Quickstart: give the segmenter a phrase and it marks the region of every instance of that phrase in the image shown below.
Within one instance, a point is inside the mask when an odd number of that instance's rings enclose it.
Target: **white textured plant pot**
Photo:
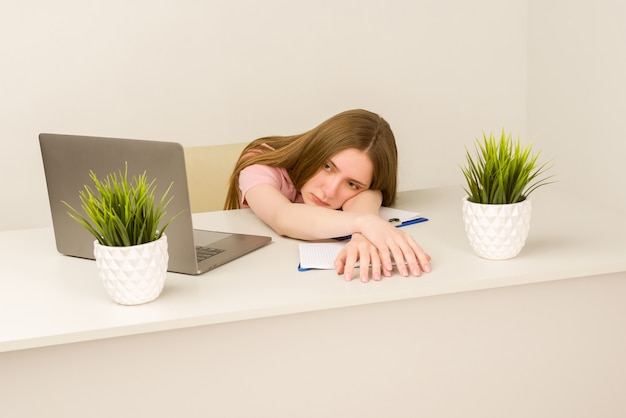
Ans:
[[[112,247],[100,245],[98,241],[94,241],[94,252],[98,273],[107,292],[114,301],[123,305],[136,305],[146,303],[154,300],[161,294],[166,278],[169,258],[167,237],[163,235],[160,239],[146,244],[124,247]]]
[[[481,204],[470,202],[466,196],[463,200],[463,216],[466,234],[472,248],[476,254],[483,258],[491,260],[504,260],[517,256],[525,244],[529,231],[532,207],[531,202],[528,198],[521,202],[510,204]]]

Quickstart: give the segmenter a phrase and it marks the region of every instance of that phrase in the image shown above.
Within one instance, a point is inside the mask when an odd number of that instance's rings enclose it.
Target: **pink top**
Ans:
[[[291,202],[298,203],[303,203],[302,195],[297,191],[285,168],[274,167],[260,164],[254,164],[243,169],[239,175],[239,187],[241,191],[242,201],[241,203],[242,207],[248,207],[245,197],[246,193],[254,186],[261,184],[269,184],[274,186],[280,190],[282,194],[286,196]]]

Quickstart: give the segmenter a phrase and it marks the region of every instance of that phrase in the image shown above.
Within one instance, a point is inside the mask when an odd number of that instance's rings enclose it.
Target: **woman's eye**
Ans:
[[[349,187],[355,190],[359,190],[360,188],[361,187],[357,184],[353,182],[348,182]]]
[[[326,163],[324,166],[324,170],[327,171],[331,171],[332,167],[329,163]]]

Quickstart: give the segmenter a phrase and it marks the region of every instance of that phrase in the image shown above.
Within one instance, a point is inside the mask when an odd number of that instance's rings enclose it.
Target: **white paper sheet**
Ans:
[[[331,242],[329,243],[302,243],[299,245],[300,257],[300,262],[299,269],[303,270],[312,269],[334,269],[334,261],[341,250],[346,244],[345,242]]]

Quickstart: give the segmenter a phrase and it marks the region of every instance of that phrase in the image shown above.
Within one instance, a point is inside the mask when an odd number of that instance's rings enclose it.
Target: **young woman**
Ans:
[[[352,280],[356,262],[363,266],[371,266],[371,275],[375,281],[392,275],[394,261],[401,276],[419,276],[422,271],[430,272],[430,258],[412,237],[378,216],[379,206],[390,206],[395,202],[397,183],[397,151],[394,136],[388,123],[378,115],[365,110],[357,109],[337,114],[309,131],[299,135],[264,137],[251,142],[243,151],[230,179],[225,210],[247,207],[279,234],[302,240],[317,240],[349,235],[353,235],[335,261],[336,272]],[[361,267],[359,277],[366,283],[369,279],[369,269]]]

